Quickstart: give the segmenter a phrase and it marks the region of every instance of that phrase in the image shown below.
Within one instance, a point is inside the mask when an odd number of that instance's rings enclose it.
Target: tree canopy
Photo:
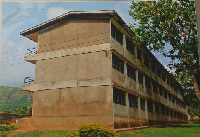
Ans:
[[[150,50],[159,51],[166,57],[171,58],[171,63],[167,65],[175,68],[178,76],[178,81],[181,82],[184,89],[191,88],[196,91],[196,94],[199,100],[200,98],[200,93],[199,89],[200,85],[200,69],[198,65],[199,64],[198,51],[198,43],[197,32],[195,11],[194,2],[189,0],[160,0],[156,1],[146,1],[148,2],[140,1],[133,1],[129,13],[138,23],[134,24],[130,26],[135,33],[136,39],[139,43],[147,45]]]

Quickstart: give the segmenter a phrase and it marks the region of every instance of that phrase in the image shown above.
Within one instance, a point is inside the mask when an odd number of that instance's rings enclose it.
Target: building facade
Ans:
[[[156,125],[186,122],[187,118],[187,110],[183,100],[181,87],[167,71],[148,50],[145,46],[138,43],[134,40],[134,34],[115,11],[74,12],[67,13],[23,32],[20,34],[38,43],[37,48],[37,54],[24,57],[25,60],[36,65],[34,84],[21,86],[22,91],[34,92],[32,117],[28,119],[23,119],[19,120],[18,130],[45,130],[68,129],[78,128],[81,123],[102,123],[108,128],[114,129],[150,125]]]

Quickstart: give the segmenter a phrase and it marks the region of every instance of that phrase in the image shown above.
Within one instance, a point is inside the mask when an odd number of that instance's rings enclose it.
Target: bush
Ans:
[[[71,130],[68,134],[67,136],[70,137],[79,137],[79,135],[78,131],[74,130]]]
[[[0,137],[8,137],[9,132],[7,131],[0,131]]]
[[[9,131],[10,130],[10,126],[8,125],[3,125],[5,124],[1,125],[0,126],[0,131]]]
[[[9,125],[0,125],[0,131],[12,131],[17,129],[17,124],[13,124]]]
[[[91,124],[87,123],[86,124],[82,124],[79,128],[79,136],[82,137],[118,137],[119,135],[119,134],[112,130],[108,129],[105,128],[102,124],[98,123]]]
[[[193,123],[191,124],[200,124],[200,120],[195,120],[191,122]]]

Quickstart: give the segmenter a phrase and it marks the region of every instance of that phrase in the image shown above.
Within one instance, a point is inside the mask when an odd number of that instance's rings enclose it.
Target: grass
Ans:
[[[200,124],[182,124],[184,125],[170,127],[154,128],[150,128],[139,130],[132,130],[124,132],[120,132],[120,137],[200,137]],[[69,131],[65,131],[60,130],[56,131],[32,131],[30,132],[13,135],[10,137],[66,137]]]
[[[151,137],[200,137],[200,124],[190,124],[188,125],[184,125],[173,127],[154,128],[150,128],[139,130],[133,130],[121,133],[120,132],[120,137]]]

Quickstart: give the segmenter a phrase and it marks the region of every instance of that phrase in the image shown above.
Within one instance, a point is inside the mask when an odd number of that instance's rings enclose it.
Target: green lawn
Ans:
[[[143,137],[141,136],[148,137],[200,137],[200,125],[198,124],[190,124],[188,125],[182,125],[178,127],[171,127],[155,128],[150,128],[139,130],[133,130],[121,133],[120,132],[120,137]]]
[[[200,124],[186,124],[188,125],[183,125],[175,127],[171,127],[155,128],[150,128],[139,130],[133,130],[124,132],[120,132],[120,137],[157,137],[200,137]],[[69,131],[31,131],[33,132],[29,132],[20,134],[13,135],[10,137],[66,137],[68,132]]]

